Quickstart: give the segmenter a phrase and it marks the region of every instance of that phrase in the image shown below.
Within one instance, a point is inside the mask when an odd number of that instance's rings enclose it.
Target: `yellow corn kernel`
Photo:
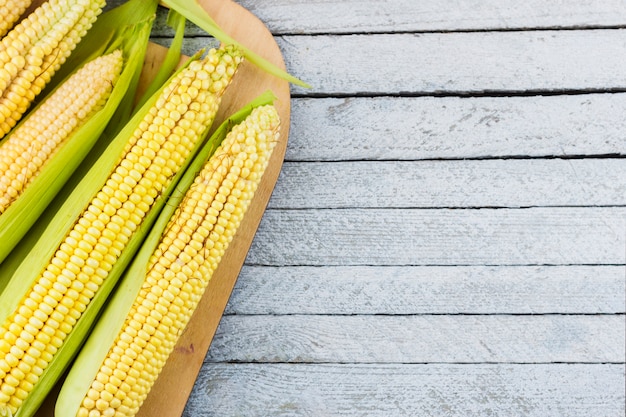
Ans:
[[[4,36],[13,26],[13,25],[21,16],[30,5],[33,0],[0,0],[0,38]]]
[[[12,376],[11,370],[20,366],[28,380],[37,382],[37,376],[31,373],[31,366],[23,360],[24,352],[19,347],[15,335],[19,336],[23,330],[33,333],[31,337],[44,339],[43,350],[31,351],[31,356],[41,356],[43,360],[39,367],[45,368],[67,336],[93,296],[94,290],[98,288],[111,270],[134,231],[138,229],[146,213],[131,203],[133,197],[143,193],[153,193],[153,202],[167,187],[173,178],[159,175],[167,163],[162,155],[167,136],[154,134],[170,115],[161,111],[174,96],[186,103],[186,110],[181,114],[175,114],[179,124],[187,126],[180,138],[182,146],[168,154],[169,161],[173,162],[175,170],[179,170],[197,145],[216,114],[223,90],[215,91],[210,86],[190,92],[185,86],[210,72],[216,65],[223,65],[228,69],[217,80],[225,89],[242,59],[236,49],[229,48],[210,51],[205,59],[192,62],[165,87],[155,104],[129,140],[120,161],[111,173],[106,183],[89,204],[33,286],[31,291],[23,297],[21,304],[0,327],[0,340],[7,340],[13,348],[0,350],[0,391],[10,398],[0,396],[0,411],[4,407],[15,413],[23,399],[22,389],[17,390],[21,380]],[[134,188],[120,187],[125,177],[122,173],[128,160],[141,160],[140,181]],[[111,214],[109,222],[105,223],[92,213],[100,211]],[[84,260],[83,244],[91,245],[97,242]],[[136,350],[129,348],[125,352],[132,358],[137,356]],[[96,268],[102,270],[102,274],[89,273]],[[159,119],[152,116],[160,113]],[[145,180],[143,187],[138,184]]]
[[[0,143],[0,214],[4,212],[38,174],[46,162],[73,132],[104,106],[116,80],[121,72],[123,60],[121,52],[118,50],[107,55],[96,58],[80,69],[65,82],[48,98],[17,128]]]
[[[126,408],[123,415],[129,417],[136,414],[159,374],[199,301],[215,269],[233,236],[250,202],[278,139],[279,116],[272,104],[256,108],[241,124],[233,128],[196,178],[170,220],[158,246],[151,257],[144,283],[115,341],[82,402],[77,416],[98,416],[117,415],[123,404]],[[100,380],[106,380],[114,386],[116,397],[121,400],[117,405],[109,401],[109,393],[101,388]],[[250,172],[257,174],[253,180],[241,177],[238,166],[254,159]],[[128,382],[129,368],[143,363],[141,371]],[[221,204],[215,215],[210,214],[213,202],[227,200],[228,204]],[[219,249],[209,251],[207,243],[212,240],[222,243]],[[231,191],[239,186],[243,191],[238,198]],[[132,390],[127,393],[120,389],[125,382]],[[181,232],[187,227],[198,232],[192,233]],[[122,358],[115,352],[124,352]],[[196,268],[185,267],[194,264]]]
[[[67,58],[80,40],[91,26],[105,5],[105,0],[48,0],[38,7],[3,37],[0,42],[0,138],[7,134],[22,116],[36,97]]]

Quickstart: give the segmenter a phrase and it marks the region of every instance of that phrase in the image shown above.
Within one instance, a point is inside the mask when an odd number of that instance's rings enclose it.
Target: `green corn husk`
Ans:
[[[149,97],[151,97],[154,93],[171,75],[179,64],[182,54],[182,49],[184,38],[186,19],[174,10],[170,9],[168,13],[167,24],[175,30],[175,35],[168,49],[165,57],[163,61],[160,65],[159,69],[153,80],[148,87],[141,98],[137,102],[136,108],[141,107]]]
[[[235,45],[241,49],[246,59],[265,71],[273,75],[299,86],[306,88],[311,88],[311,86],[303,81],[293,76],[269,62],[225,33],[204,9],[198,4],[196,0],[164,0],[163,2],[169,7],[174,10],[224,44]]]

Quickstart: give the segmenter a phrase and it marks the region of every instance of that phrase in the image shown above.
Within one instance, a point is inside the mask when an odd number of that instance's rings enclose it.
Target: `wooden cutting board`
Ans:
[[[243,63],[224,96],[221,107],[213,126],[218,126],[224,119],[261,93],[269,89],[273,91],[277,98],[275,104],[281,118],[281,133],[267,169],[238,231],[210,282],[205,294],[189,324],[139,413],[140,417],[177,417],[181,415],[190,394],[248,251],[281,169],[288,139],[290,115],[290,92],[288,83],[264,72],[247,62]],[[279,67],[285,69],[284,61],[280,50],[273,37],[264,24],[246,9],[230,0],[198,0],[223,30],[236,40]],[[150,43],[141,79],[147,83],[154,73],[165,54],[166,48]],[[53,417],[55,389],[38,412],[37,417]]]
[[[206,292],[197,310],[139,413],[139,417],[172,417],[181,415],[232,290],[280,172],[288,140],[290,113],[290,92],[288,83],[264,72],[245,61],[224,97],[214,126],[219,125],[224,118],[267,89],[271,89],[278,99],[275,103],[281,118],[281,133],[268,167],[262,178],[261,183],[238,231],[210,282]],[[282,54],[271,34],[262,22],[244,8],[230,0],[199,0],[199,2],[229,35],[279,67],[285,69]]]

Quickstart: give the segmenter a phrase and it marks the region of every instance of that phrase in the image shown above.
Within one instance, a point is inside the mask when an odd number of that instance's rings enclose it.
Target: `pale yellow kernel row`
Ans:
[[[0,0],[0,38],[4,36],[13,26],[16,21],[20,18],[33,1],[31,0]]]

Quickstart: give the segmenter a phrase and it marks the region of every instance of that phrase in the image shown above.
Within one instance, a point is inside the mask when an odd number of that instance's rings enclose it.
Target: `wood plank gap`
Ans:
[[[278,361],[261,361],[239,360],[213,361],[206,360],[202,362],[208,366],[221,365],[283,365],[287,366],[300,365],[313,365],[364,366],[411,365],[464,365],[468,366],[481,365],[525,365],[523,366],[545,365],[624,365],[626,362],[612,361],[600,361],[596,362],[588,361],[531,361],[527,362],[507,361],[414,361],[416,362],[404,361],[372,362],[344,361],[322,361],[300,362]]]
[[[468,264],[464,263],[446,264],[431,263],[421,264],[414,264],[410,263],[402,264],[372,264],[362,263],[358,264],[341,265],[341,266],[352,267],[441,267],[494,267],[626,267],[626,264],[620,263],[498,263]],[[244,266],[251,267],[313,267],[322,268],[327,266],[316,264],[286,264],[282,263],[279,265],[256,262],[246,261]],[[336,268],[339,265],[328,265]]]
[[[512,160],[589,160],[626,159],[626,150],[625,153],[584,154],[556,155],[540,155],[536,156],[528,155],[485,156],[473,157],[417,158],[404,159],[390,158],[356,158],[334,159],[301,159],[293,158],[284,160],[286,164],[297,163],[326,163],[349,162],[356,162],[371,163],[372,161],[381,162],[434,162],[457,161],[495,161],[499,160],[503,161]]]
[[[357,36],[380,35],[425,34],[488,33],[495,33],[506,32],[510,33],[531,32],[564,32],[571,31],[616,30],[625,29],[626,25],[620,24],[615,25],[580,25],[532,27],[494,28],[477,28],[442,30],[377,30],[341,32],[332,31],[308,33],[296,32],[290,32],[274,33],[275,37],[284,37],[291,36],[300,37],[305,36],[310,38],[325,36]],[[207,37],[207,35],[198,34],[194,37]],[[190,34],[189,37],[194,36]]]
[[[440,210],[463,211],[494,210],[521,210],[544,209],[575,208],[579,209],[598,208],[624,208],[626,206],[617,204],[609,204],[605,205],[536,205],[514,206],[492,206],[488,205],[480,206],[443,206],[415,207],[408,207],[404,206],[400,207],[389,206],[373,207],[350,206],[334,207],[317,207],[313,208],[305,207],[277,207],[275,208],[269,207],[265,210],[269,212],[273,211],[296,212],[319,211],[358,210],[408,210],[425,211]]]
[[[423,30],[369,30],[364,32],[356,31],[344,31],[340,30],[309,33],[304,34],[307,36],[342,36],[365,35],[376,35],[419,34],[444,34],[467,33],[489,33],[512,32],[528,32],[551,31],[561,32],[574,31],[597,30],[615,30],[626,29],[626,25],[568,25],[566,26],[536,26],[503,28],[479,28],[440,30],[435,29],[431,30],[427,29]],[[277,37],[288,36],[303,36],[303,32],[291,31],[285,31],[277,32],[277,31],[272,34]]]
[[[553,312],[531,313],[465,313],[461,312],[441,313],[348,313],[335,313],[327,314],[305,313],[269,313],[265,314],[253,313],[225,313],[223,317],[246,317],[250,318],[257,317],[309,317],[313,316],[318,317],[348,317],[359,316],[366,317],[370,316],[383,317],[419,317],[442,316],[449,316],[478,317],[487,316],[510,317],[531,317],[544,316],[548,317],[555,316],[604,316],[609,317],[626,315],[626,311],[621,312],[607,313],[597,312],[599,313],[573,313]]]
[[[539,209],[544,209],[548,208],[552,209],[567,208],[622,208],[626,207],[625,205],[610,204],[588,205],[574,205],[491,205],[469,206],[456,206],[452,205],[448,206],[372,206],[365,207],[359,206],[316,207],[312,208],[308,207],[268,207],[266,211],[277,210],[282,210],[295,212],[313,210],[360,210],[364,209],[375,210],[462,210],[516,210]]]
[[[516,90],[499,90],[467,91],[457,90],[435,91],[417,91],[393,93],[393,94],[386,93],[368,92],[367,91],[346,93],[335,92],[331,93],[323,92],[318,93],[314,92],[309,92],[303,93],[301,90],[292,92],[292,97],[297,99],[308,98],[326,99],[331,98],[418,98],[426,97],[439,98],[449,97],[468,98],[499,98],[522,97],[574,96],[590,94],[617,94],[626,92],[626,88],[615,87],[613,88],[595,88],[573,89],[538,89]]]

